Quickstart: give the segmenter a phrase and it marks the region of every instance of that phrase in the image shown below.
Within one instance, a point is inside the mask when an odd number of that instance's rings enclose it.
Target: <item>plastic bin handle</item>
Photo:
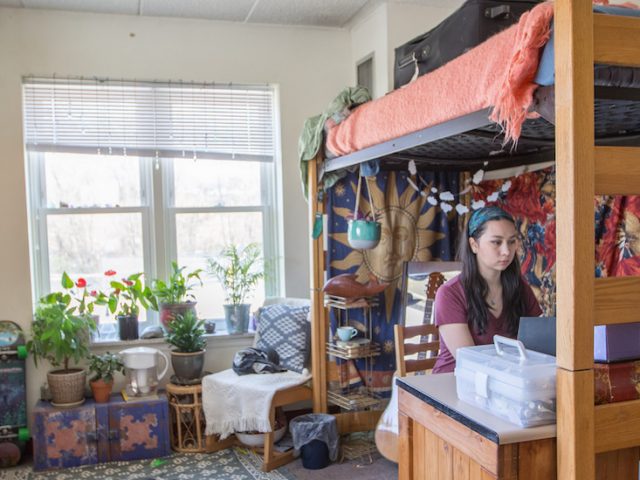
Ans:
[[[503,355],[507,354],[502,348],[501,344],[505,345],[512,346],[518,349],[519,354],[521,363],[527,359],[527,354],[524,346],[522,342],[518,340],[513,339],[499,335],[494,335],[493,339],[495,348],[498,355]]]

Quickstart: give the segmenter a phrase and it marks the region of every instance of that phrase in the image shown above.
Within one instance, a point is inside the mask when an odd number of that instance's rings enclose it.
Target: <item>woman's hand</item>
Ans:
[[[471,335],[467,324],[457,323],[453,324],[449,324],[443,325],[438,328],[441,341],[443,341],[454,358],[457,358],[457,349],[462,347],[473,346],[475,345]]]

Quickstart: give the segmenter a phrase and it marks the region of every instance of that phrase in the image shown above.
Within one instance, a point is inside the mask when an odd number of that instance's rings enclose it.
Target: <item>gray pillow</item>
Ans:
[[[280,365],[292,371],[300,373],[307,366],[310,352],[310,325],[307,319],[310,310],[309,306],[296,307],[282,304],[275,304],[261,308],[257,330],[258,339],[256,347],[260,349],[272,348],[277,352],[280,358]]]

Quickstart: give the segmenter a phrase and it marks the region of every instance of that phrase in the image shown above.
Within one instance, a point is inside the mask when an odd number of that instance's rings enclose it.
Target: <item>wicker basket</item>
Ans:
[[[86,371],[82,369],[72,369],[68,370],[58,370],[47,372],[47,378],[52,398],[52,404],[58,406],[65,406],[79,404],[84,401],[84,397],[86,378]]]

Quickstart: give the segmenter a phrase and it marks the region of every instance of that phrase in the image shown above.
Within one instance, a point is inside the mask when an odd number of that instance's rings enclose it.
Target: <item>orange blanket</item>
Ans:
[[[533,81],[538,67],[540,50],[549,38],[553,7],[552,3],[542,3],[523,15],[517,24],[490,38],[480,45],[442,67],[418,79],[414,82],[383,97],[360,106],[344,121],[328,132],[326,145],[335,155],[343,155],[405,135],[488,107],[493,106],[492,120],[502,124],[505,130],[506,141],[519,138],[522,124],[530,113],[528,111],[536,85]]]

